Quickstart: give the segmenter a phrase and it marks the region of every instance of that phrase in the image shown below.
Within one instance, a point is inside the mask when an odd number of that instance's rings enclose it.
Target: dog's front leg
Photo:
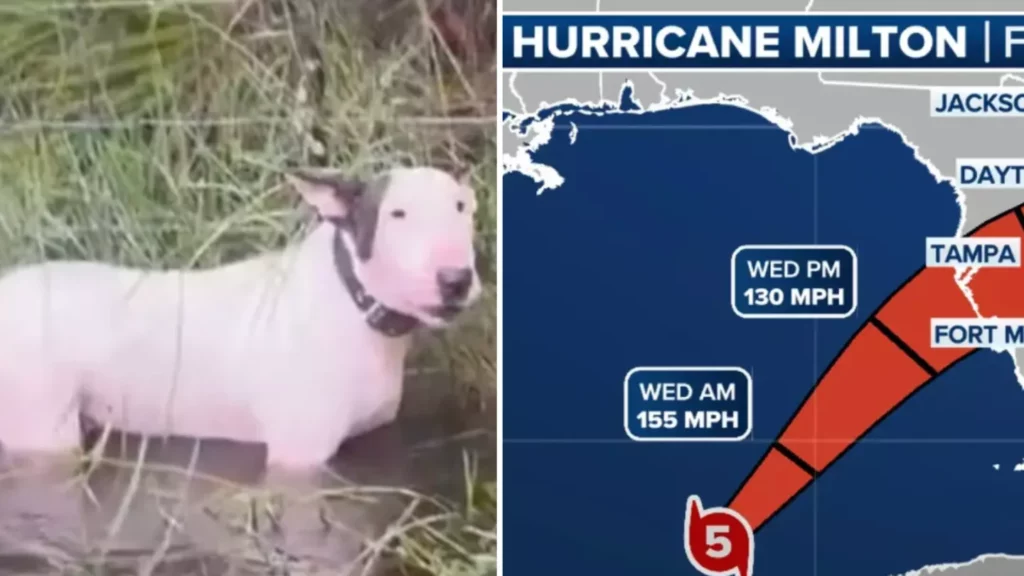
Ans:
[[[358,570],[348,572],[357,558],[364,540],[357,527],[350,526],[362,516],[360,505],[339,496],[339,488],[344,483],[326,467],[337,446],[323,444],[300,446],[268,445],[268,460],[264,484],[271,496],[269,509],[265,510],[271,529],[270,541],[280,547],[280,551],[292,559],[324,569],[333,574],[358,574]]]

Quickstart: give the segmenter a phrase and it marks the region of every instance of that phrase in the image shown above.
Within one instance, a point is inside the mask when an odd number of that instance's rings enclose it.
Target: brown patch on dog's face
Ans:
[[[356,247],[357,257],[364,262],[368,260],[373,256],[374,245],[380,214],[380,209],[391,179],[385,174],[374,178],[365,186],[352,212],[353,239]]]

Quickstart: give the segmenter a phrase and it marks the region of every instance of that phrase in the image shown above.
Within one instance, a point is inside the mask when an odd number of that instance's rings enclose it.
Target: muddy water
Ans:
[[[478,458],[477,470],[484,479],[494,478],[494,415],[461,409],[455,399],[437,392],[451,387],[422,378],[409,382],[398,422],[347,442],[325,470],[311,475],[285,475],[264,470],[264,446],[177,438],[145,439],[114,433],[104,439],[91,439],[104,454],[104,461],[76,474],[70,460],[5,456],[0,484],[0,574],[353,574],[378,574],[389,569],[378,553],[382,534],[408,523],[424,505],[412,491],[460,502],[465,492],[466,454]]]

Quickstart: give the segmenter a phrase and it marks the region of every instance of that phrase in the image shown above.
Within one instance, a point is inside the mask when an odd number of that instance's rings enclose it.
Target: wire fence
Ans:
[[[0,134],[46,131],[81,131],[119,129],[141,127],[172,127],[195,128],[249,126],[291,125],[295,120],[283,117],[240,117],[236,118],[157,119],[98,120],[82,121],[67,121],[53,120],[49,121],[29,120],[14,122],[0,123]],[[372,118],[376,122],[399,126],[405,125],[430,127],[467,126],[492,127],[495,123],[495,118],[490,116],[446,117],[407,116],[391,118]],[[371,119],[368,113],[365,118]]]
[[[249,0],[99,0],[71,0],[64,2],[54,2],[46,3],[33,0],[8,0],[0,6],[0,12],[9,14],[72,11],[79,11],[84,9],[97,10],[124,8],[137,8],[160,9],[170,7],[193,6],[237,6]]]
[[[327,167],[362,176],[390,165],[424,163],[460,169],[474,164],[479,197],[478,240],[482,272],[493,278],[496,258],[496,114],[493,108],[493,77],[478,86],[447,44],[429,13],[431,0],[387,0],[363,2],[378,11],[369,25],[360,12],[337,12],[349,4],[318,0],[9,0],[0,2],[0,188],[0,270],[14,264],[53,259],[85,259],[152,268],[211,266],[283,246],[301,231],[302,218],[293,194],[283,193],[282,172],[297,166]],[[402,3],[414,9],[404,23],[410,34],[381,33],[379,25]]]

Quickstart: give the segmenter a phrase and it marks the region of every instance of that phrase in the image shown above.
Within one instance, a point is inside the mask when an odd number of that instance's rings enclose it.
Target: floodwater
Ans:
[[[379,555],[381,536],[411,522],[424,504],[413,492],[460,504],[465,501],[467,456],[476,461],[477,478],[493,480],[495,442],[493,413],[465,409],[449,395],[437,393],[452,388],[446,383],[418,377],[407,382],[402,412],[396,423],[346,442],[324,472],[290,478],[265,474],[264,446],[179,438],[147,440],[118,433],[96,441],[108,460],[75,477],[67,459],[54,461],[7,459],[0,480],[0,574],[352,574],[382,574],[389,564]],[[146,465],[139,469],[140,451]]]

